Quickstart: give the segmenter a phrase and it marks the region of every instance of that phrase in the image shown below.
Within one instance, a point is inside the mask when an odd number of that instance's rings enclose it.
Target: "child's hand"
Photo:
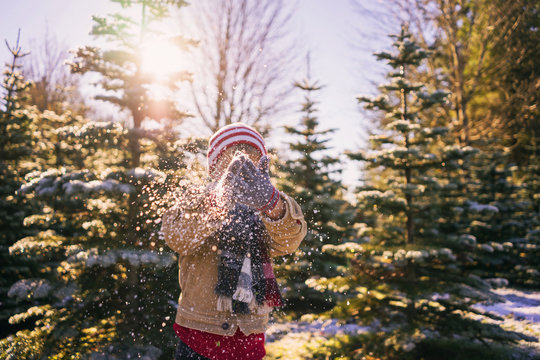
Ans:
[[[237,152],[234,156],[222,177],[219,181],[216,190],[216,194],[220,201],[224,206],[229,207],[233,206],[237,202],[236,195],[236,188],[238,187],[237,183],[239,178],[239,174],[245,162],[250,160],[243,153]]]
[[[251,160],[243,153],[237,151],[219,183],[218,187],[220,196],[223,202],[232,205],[235,203],[240,203],[260,211],[267,211],[273,209],[279,199],[279,192],[270,181],[269,169],[269,157],[265,155],[260,160],[258,166],[255,166]]]
[[[271,210],[276,204],[279,198],[279,193],[270,180],[269,169],[269,157],[265,155],[261,157],[258,166],[255,166],[249,158],[245,159],[236,180],[234,191],[236,192],[236,198],[238,202],[253,208],[259,211],[264,211]]]

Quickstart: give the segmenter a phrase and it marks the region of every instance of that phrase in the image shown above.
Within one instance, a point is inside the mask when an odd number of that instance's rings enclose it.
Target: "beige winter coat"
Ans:
[[[265,331],[268,321],[268,314],[233,314],[229,312],[218,312],[216,308],[217,304],[217,296],[214,292],[214,288],[217,282],[218,255],[217,250],[218,239],[216,233],[223,221],[211,211],[212,206],[207,195],[210,187],[200,195],[194,197],[188,201],[189,205],[182,208],[175,206],[166,211],[162,219],[162,231],[166,242],[171,249],[178,253],[179,281],[181,293],[175,322],[182,326],[221,335],[233,335],[239,327],[244,334],[261,333]],[[267,229],[272,241],[270,245],[270,255],[274,257],[289,254],[295,251],[306,234],[307,228],[301,209],[295,200],[282,193],[282,199],[285,203],[286,213],[281,219],[273,221],[261,214],[261,218]]]

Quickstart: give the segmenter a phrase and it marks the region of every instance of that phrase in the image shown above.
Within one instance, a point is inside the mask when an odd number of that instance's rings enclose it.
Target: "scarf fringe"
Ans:
[[[252,292],[251,290],[240,287],[238,288],[237,288],[232,298],[236,300],[241,302],[250,303],[254,297]]]
[[[219,295],[218,297],[217,306],[217,310],[220,311],[227,311],[232,312],[232,299],[233,298],[222,295]]]
[[[249,304],[249,307],[250,311],[255,311],[259,306],[255,297],[253,297]]]
[[[268,305],[266,302],[262,305],[257,307],[256,310],[257,314],[261,315],[265,315],[269,313],[273,310],[273,307]]]
[[[218,280],[214,290],[218,297],[216,307],[218,311],[245,314],[253,313],[266,315],[272,311],[273,307],[281,307],[283,303],[272,267],[272,262],[269,256],[267,240],[269,236],[264,225],[257,214],[250,209],[242,205],[238,205],[229,211],[229,220],[220,230],[218,235],[219,241],[218,247],[220,251],[218,269]]]

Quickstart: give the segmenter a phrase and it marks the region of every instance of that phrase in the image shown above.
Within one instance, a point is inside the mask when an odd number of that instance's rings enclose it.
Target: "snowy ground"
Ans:
[[[357,334],[369,331],[369,327],[360,326],[355,324],[339,324],[337,320],[332,319],[330,320],[318,320],[311,322],[297,322],[275,323],[266,331],[266,347],[268,355],[265,359],[273,360],[276,359],[299,360],[311,358],[312,349],[316,349],[318,347],[328,339],[340,334]]]
[[[507,300],[507,301],[488,305],[477,305],[484,310],[498,315],[504,318],[502,321],[493,321],[499,324],[505,329],[519,332],[537,339],[537,342],[526,342],[522,341],[521,345],[537,356],[540,356],[540,291],[524,291],[508,288],[502,288],[493,291]]]
[[[266,333],[267,348],[271,349],[273,353],[280,353],[282,359],[296,359],[309,358],[309,348],[314,347],[326,340],[340,333],[356,334],[369,331],[369,328],[352,324],[340,325],[336,320],[318,321],[312,322],[276,323],[271,326]],[[476,305],[485,311],[491,312],[503,317],[503,320],[485,320],[500,324],[505,329],[519,332],[538,339],[536,343],[524,342],[520,344],[532,354],[540,355],[540,291],[524,291],[508,288],[493,290],[505,299],[504,303]]]
[[[489,305],[484,305],[478,306],[485,310],[495,313],[501,316],[512,315],[516,320],[521,321],[534,323],[538,326],[540,326],[540,292],[536,291],[523,291],[507,288],[502,288],[493,291],[506,299],[506,302]]]
[[[300,322],[280,324],[280,323],[273,324],[266,332],[266,342],[272,342],[281,338],[286,334],[299,333],[303,333],[305,332],[310,333],[328,338],[340,334],[357,334],[369,331],[369,327],[356,325],[357,324],[339,324],[337,320],[333,319],[329,320],[320,320],[313,322]]]

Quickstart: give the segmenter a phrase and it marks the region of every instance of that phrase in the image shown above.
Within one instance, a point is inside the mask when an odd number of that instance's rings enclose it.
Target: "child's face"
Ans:
[[[238,144],[230,147],[223,151],[218,160],[216,164],[216,173],[219,179],[223,175],[230,163],[238,150],[248,156],[251,161],[256,165],[258,165],[261,155],[257,149],[251,146],[244,144]]]

